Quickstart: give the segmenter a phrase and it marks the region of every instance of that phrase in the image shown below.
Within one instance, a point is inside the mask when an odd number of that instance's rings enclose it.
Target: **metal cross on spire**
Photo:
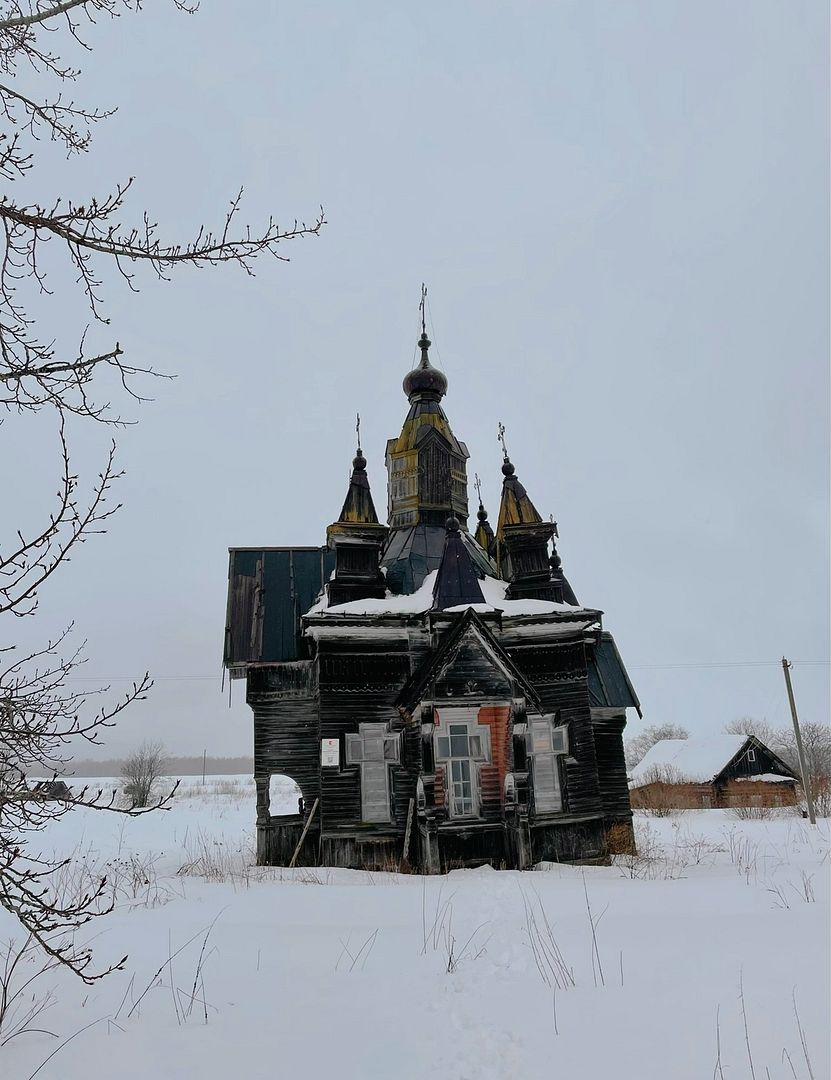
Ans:
[[[356,426],[357,448],[360,453],[361,447],[361,440],[360,433],[361,421],[360,414],[359,411],[356,415]]]
[[[505,427],[500,420],[498,423],[498,439],[502,445],[504,461],[508,461],[508,454],[505,441]]]
[[[482,505],[481,488],[481,481],[478,473],[474,473],[474,486],[476,490],[479,501],[480,506]]]
[[[426,306],[427,288],[425,283],[422,283],[421,290],[421,298],[419,307],[421,313],[422,333],[426,337]]]

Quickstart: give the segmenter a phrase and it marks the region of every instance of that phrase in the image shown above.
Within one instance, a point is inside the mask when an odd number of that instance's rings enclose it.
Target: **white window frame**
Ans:
[[[477,818],[481,816],[481,789],[479,773],[481,765],[492,761],[491,749],[490,726],[478,723],[479,706],[469,707],[447,707],[437,710],[439,722],[434,731],[434,758],[437,769],[441,769],[444,781],[445,800],[449,816],[454,819]],[[467,740],[467,754],[453,754],[453,739],[458,740],[463,737]],[[469,795],[459,794],[459,788],[463,788],[469,785]]]
[[[527,750],[531,765],[531,776],[535,810],[542,814],[563,812],[562,783],[558,758],[568,755],[568,728],[564,725],[558,724],[556,714],[537,717],[529,717],[527,723]]]

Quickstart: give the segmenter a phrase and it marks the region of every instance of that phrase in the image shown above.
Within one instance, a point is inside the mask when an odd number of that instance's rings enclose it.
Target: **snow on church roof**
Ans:
[[[654,770],[669,767],[674,779],[681,781],[705,783],[714,779],[740,751],[749,738],[745,735],[719,735],[694,737],[686,739],[665,739],[654,744],[630,775],[631,785],[635,787],[649,782],[655,775]]]
[[[433,590],[438,570],[429,573],[416,593],[398,595],[388,592],[383,599],[361,599],[329,607],[325,593],[306,614],[311,615],[350,615],[415,614],[429,611],[433,606]],[[514,600],[504,599],[508,583],[486,575],[479,583],[485,600],[485,604],[462,605],[445,609],[449,612],[463,611],[469,606],[479,612],[500,609],[506,617],[524,615],[542,615],[558,613],[580,613],[586,609],[569,604],[532,599]]]

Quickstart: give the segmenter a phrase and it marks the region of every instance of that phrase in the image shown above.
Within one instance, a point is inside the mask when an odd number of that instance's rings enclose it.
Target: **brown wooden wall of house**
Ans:
[[[634,809],[701,809],[761,806],[760,807],[793,806],[799,800],[795,782],[733,781],[722,785],[693,783],[681,783],[677,784],[655,783],[631,789],[631,804]]]

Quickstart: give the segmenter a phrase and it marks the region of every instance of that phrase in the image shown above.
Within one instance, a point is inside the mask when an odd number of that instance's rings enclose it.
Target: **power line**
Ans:
[[[738,660],[734,661],[714,661],[626,664],[629,670],[663,670],[684,669],[688,670],[721,669],[752,667],[781,666],[781,660]],[[176,674],[172,673],[155,675],[151,673],[151,678],[156,682],[172,681],[179,682],[221,681],[221,674]],[[105,683],[123,681],[134,682],[137,676],[133,675],[75,675],[67,676],[67,681],[89,681]],[[831,666],[831,660],[792,660],[791,664],[803,666]]]
[[[628,664],[627,668],[636,669],[702,669],[725,668],[752,667],[779,666],[782,661],[763,660],[761,661],[721,661],[699,662],[684,662],[649,664]],[[791,662],[805,666],[831,666],[831,661],[821,660],[796,660]]]

